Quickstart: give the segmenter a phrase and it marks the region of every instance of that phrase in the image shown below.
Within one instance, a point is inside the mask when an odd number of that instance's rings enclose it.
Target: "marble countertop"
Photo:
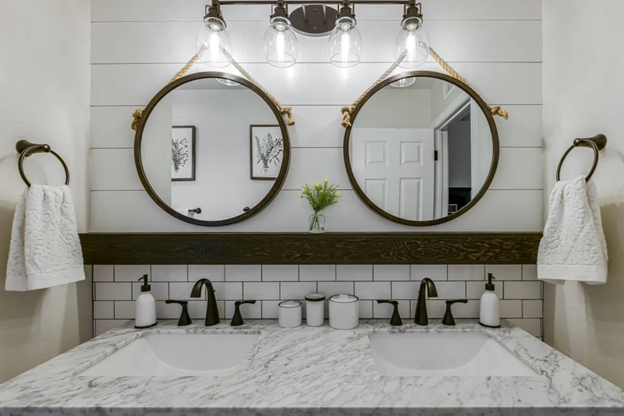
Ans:
[[[58,415],[180,415],[195,414],[218,415],[355,415],[388,414],[397,415],[504,414],[624,414],[624,393],[617,387],[520,329],[506,323],[499,329],[485,329],[473,321],[448,328],[435,321],[426,328],[410,324],[392,328],[385,321],[364,321],[354,330],[337,331],[325,325],[315,328],[304,326],[291,329],[280,328],[275,321],[249,321],[241,327],[230,327],[228,321],[208,328],[199,323],[179,329],[174,322],[166,322],[148,330],[136,330],[130,326],[114,329],[5,383],[0,386],[0,415],[35,414]],[[380,375],[376,370],[367,335],[371,332],[401,332],[478,331],[487,332],[538,372],[535,377],[448,376],[392,377]],[[238,372],[223,377],[89,377],[78,374],[145,333],[190,333],[261,333],[258,342]],[[419,354],[435,354],[435,351],[413,351]]]

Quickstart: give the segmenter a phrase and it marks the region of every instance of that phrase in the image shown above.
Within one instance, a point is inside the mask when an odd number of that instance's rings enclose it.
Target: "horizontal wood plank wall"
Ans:
[[[126,234],[89,233],[80,235],[86,264],[200,264],[330,264],[535,264],[541,233],[496,234],[474,233],[417,234],[393,233],[329,233],[321,235],[306,233],[162,233]]]
[[[290,128],[293,149],[290,172],[283,190],[268,208],[256,217],[237,225],[210,229],[182,223],[160,210],[145,193],[138,180],[132,156],[133,133],[129,128],[133,108],[145,106],[150,99],[193,54],[194,41],[207,0],[92,0],[92,74],[91,109],[92,123],[91,232],[293,232],[306,230],[309,209],[299,197],[300,185],[328,177],[344,191],[341,202],[326,211],[328,230],[348,232],[435,232],[439,231],[530,232],[540,231],[542,226],[541,111],[541,0],[423,0],[425,19],[433,47],[476,88],[488,103],[504,105],[511,115],[508,121],[497,119],[501,143],[500,165],[490,191],[473,210],[453,222],[429,228],[413,228],[392,223],[376,215],[360,202],[348,182],[341,157],[343,132],[339,108],[357,98],[392,62],[391,49],[402,8],[394,6],[358,6],[357,14],[364,41],[363,63],[352,69],[335,68],[325,60],[327,38],[316,39],[299,36],[299,63],[283,71],[264,63],[262,41],[269,13],[269,6],[223,7],[234,44],[236,57],[254,77],[284,104],[293,106],[297,125]],[[421,69],[442,71],[435,62],[430,61]],[[206,66],[196,65],[190,72],[209,70]],[[231,66],[227,72],[237,73]]]

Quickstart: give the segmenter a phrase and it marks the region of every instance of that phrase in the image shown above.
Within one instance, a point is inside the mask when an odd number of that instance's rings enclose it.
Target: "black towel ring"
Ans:
[[[560,182],[560,173],[565,159],[572,150],[577,147],[588,147],[594,149],[594,158],[592,166],[586,178],[586,182],[590,180],[597,167],[599,159],[599,152],[606,147],[607,142],[607,138],[604,134],[599,134],[590,138],[578,138],[574,140],[573,144],[563,155],[558,165],[556,176],[556,180]]]
[[[67,166],[63,159],[55,152],[51,148],[48,144],[38,144],[32,143],[26,140],[19,140],[16,145],[16,149],[20,156],[18,162],[18,167],[20,175],[29,188],[31,185],[26,176],[23,167],[23,163],[25,158],[33,154],[45,152],[46,153],[50,153],[58,159],[62,165],[65,172],[66,178],[65,185],[69,185],[70,178],[70,174]]]

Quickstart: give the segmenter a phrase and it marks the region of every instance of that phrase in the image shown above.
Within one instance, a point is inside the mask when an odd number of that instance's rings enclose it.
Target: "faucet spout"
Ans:
[[[426,303],[427,293],[429,297],[438,297],[437,290],[434,282],[429,278],[424,278],[421,282],[419,289],[418,297],[415,316],[415,321],[414,321],[417,325],[426,326],[428,325],[428,317]]]
[[[212,284],[210,280],[204,278],[197,281],[194,285],[191,291],[190,297],[195,298],[200,298],[203,286],[206,286],[207,298],[207,306],[205,322],[205,326],[214,326],[220,322],[219,313],[216,301],[215,292]]]

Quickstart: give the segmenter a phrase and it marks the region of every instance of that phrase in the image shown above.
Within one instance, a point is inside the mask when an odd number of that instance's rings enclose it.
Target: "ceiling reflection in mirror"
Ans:
[[[191,218],[193,223],[206,222],[198,225],[225,225],[218,222],[236,222],[231,220],[252,211],[270,195],[278,190],[281,184],[276,182],[281,173],[282,179],[286,172],[282,167],[288,141],[284,136],[285,128],[283,121],[276,116],[276,111],[259,93],[233,80],[210,77],[195,79],[178,86],[164,95],[151,110],[143,128],[140,144],[140,154],[144,178],[149,184],[148,192],[162,206],[186,218]]]
[[[348,155],[352,178],[365,196],[364,200],[382,215],[406,224],[438,220],[462,211],[488,186],[496,164],[498,148],[497,135],[492,132],[488,119],[478,102],[459,86],[446,80],[433,77],[419,76],[400,79],[374,92],[359,110],[353,123],[348,141]]]

